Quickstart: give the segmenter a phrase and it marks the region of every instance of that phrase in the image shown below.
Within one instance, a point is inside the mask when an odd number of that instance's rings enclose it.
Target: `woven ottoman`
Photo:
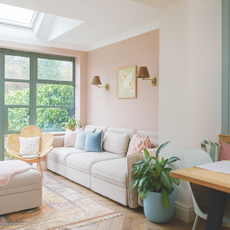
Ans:
[[[42,177],[40,173],[36,170],[34,169],[29,169],[29,170],[12,176],[8,184],[3,187],[0,188],[0,215],[19,211],[33,208],[42,206]]]

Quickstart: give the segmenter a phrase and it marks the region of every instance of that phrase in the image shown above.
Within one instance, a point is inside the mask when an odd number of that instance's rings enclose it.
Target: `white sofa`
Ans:
[[[158,132],[111,127],[87,125],[86,130],[96,128],[96,132],[103,130],[104,137],[103,144],[103,152],[84,152],[84,150],[76,149],[72,147],[64,147],[64,136],[56,136],[54,140],[54,149],[46,156],[46,168],[63,176],[92,190],[118,202],[126,206],[128,205],[132,208],[138,207],[138,198],[136,190],[130,190],[130,183],[132,179],[132,175],[130,169],[131,167],[129,157],[132,162],[137,159],[142,158],[142,154],[133,154],[126,158],[126,156],[131,138],[135,131],[138,131],[142,136],[147,135],[150,137],[151,143],[153,148],[158,146]],[[119,134],[128,134],[126,135],[117,135]]]

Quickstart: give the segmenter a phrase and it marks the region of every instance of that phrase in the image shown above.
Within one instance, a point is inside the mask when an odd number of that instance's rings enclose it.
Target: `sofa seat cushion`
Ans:
[[[85,151],[83,150],[77,149],[70,147],[58,147],[60,148],[55,148],[47,155],[48,159],[49,159],[62,164],[65,165],[66,163],[66,158],[71,155],[74,154],[81,153]]]
[[[105,161],[99,162],[93,165],[91,169],[91,176],[99,179],[104,181],[115,185],[123,188],[127,188],[127,159],[126,157],[122,157],[124,158],[107,161]]]
[[[66,166],[75,169],[84,173],[90,174],[90,172],[92,165],[98,162],[107,160],[106,161],[119,158],[122,158],[122,156],[115,154],[107,152],[84,152],[86,153],[81,153],[68,156],[66,160]]]
[[[40,173],[35,169],[30,169],[30,170],[20,173],[13,175],[8,183],[8,184],[3,187],[0,188],[0,196],[16,194],[31,191],[38,190],[42,188],[42,177]]]

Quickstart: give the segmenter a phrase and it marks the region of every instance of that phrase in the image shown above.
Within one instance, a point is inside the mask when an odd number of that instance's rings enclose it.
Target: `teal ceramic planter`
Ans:
[[[169,196],[170,205],[168,209],[166,209],[163,205],[161,201],[161,193],[151,192],[149,192],[146,198],[145,197],[143,201],[144,209],[144,213],[147,219],[152,222],[157,223],[166,223],[172,220],[175,210],[175,188],[174,191]]]

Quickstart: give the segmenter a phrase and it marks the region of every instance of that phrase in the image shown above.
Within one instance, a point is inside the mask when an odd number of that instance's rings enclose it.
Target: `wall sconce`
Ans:
[[[99,88],[105,88],[106,91],[110,90],[109,89],[109,84],[106,84],[105,87],[101,87],[97,85],[101,85],[100,77],[98,76],[94,76],[92,81],[91,84],[94,85]]]
[[[139,67],[139,69],[137,73],[137,78],[142,78],[142,80],[151,80],[151,85],[154,86],[156,85],[156,78],[148,78],[150,77],[147,67],[143,66]],[[146,79],[147,78],[149,79]]]

